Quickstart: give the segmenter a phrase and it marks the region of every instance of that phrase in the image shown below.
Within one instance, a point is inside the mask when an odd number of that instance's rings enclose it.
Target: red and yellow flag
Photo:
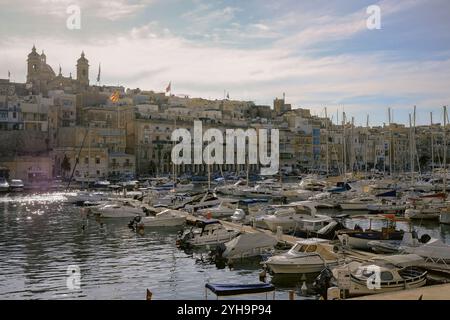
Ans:
[[[119,93],[120,92],[116,91],[110,96],[110,100],[115,103],[116,102],[118,102],[120,97],[119,94]]]

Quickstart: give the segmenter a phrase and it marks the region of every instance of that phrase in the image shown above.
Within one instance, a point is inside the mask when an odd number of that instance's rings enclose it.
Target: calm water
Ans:
[[[204,299],[204,286],[205,282],[220,283],[259,283],[258,273],[262,270],[257,262],[234,266],[233,270],[218,267],[210,262],[206,253],[187,253],[178,249],[175,245],[177,231],[147,230],[142,236],[130,231],[127,226],[128,220],[100,223],[93,219],[82,219],[78,208],[64,203],[64,193],[52,193],[38,195],[0,196],[0,299],[145,299],[146,288],[152,290],[154,299]],[[426,233],[450,243],[450,227],[437,224],[418,225],[419,235]],[[294,280],[282,281],[275,279],[277,299],[288,299],[287,290],[298,289],[304,279],[299,278]],[[69,290],[66,286],[68,267],[72,265],[79,266],[81,274],[81,286],[79,290]],[[409,229],[407,223],[398,223],[399,228]],[[364,227],[365,221],[356,221]]]

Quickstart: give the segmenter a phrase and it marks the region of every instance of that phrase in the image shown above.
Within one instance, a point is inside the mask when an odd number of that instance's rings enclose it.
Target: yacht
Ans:
[[[183,247],[184,246],[190,247],[191,246],[217,245],[229,241],[240,234],[235,230],[229,230],[224,227],[219,220],[210,219],[208,220],[198,221],[196,226],[195,226],[186,232],[177,240],[177,244]]]
[[[359,210],[363,211],[364,210],[368,210],[368,206],[373,203],[377,201],[375,197],[369,196],[367,197],[361,197],[349,200],[344,201],[339,204],[340,209],[343,210]]]
[[[167,209],[158,213],[140,218],[138,218],[137,227],[175,227],[182,226],[186,223],[186,219],[187,213],[177,210]]]
[[[440,203],[435,204],[431,203],[426,203],[419,205],[415,205],[405,210],[405,217],[414,220],[439,220],[441,213],[441,209],[446,207],[446,203],[438,204]]]
[[[305,230],[305,220],[311,221],[319,218],[321,222],[332,221],[331,217],[324,215],[318,215],[315,204],[309,201],[303,201],[301,202],[296,202],[286,205],[282,205],[272,206],[275,210],[274,214],[270,214],[260,217],[258,221],[265,223],[268,229],[275,232],[280,226],[283,232],[292,232],[298,230]],[[313,231],[318,231],[322,227],[317,225],[318,229]]]
[[[305,240],[299,241],[287,252],[279,255],[272,256],[263,263],[268,268],[271,273],[278,274],[300,274],[317,273],[321,271],[326,267],[334,267],[338,265],[339,260],[337,254],[332,251],[325,245],[329,241],[321,239],[309,239]]]
[[[225,218],[233,216],[237,208],[237,202],[232,203],[226,202],[222,202],[218,205],[210,208],[205,208],[197,210],[196,213],[197,215],[201,215],[205,217],[218,219],[223,218]]]
[[[130,201],[124,201],[122,202],[117,202],[109,203],[95,207],[91,207],[91,211],[100,218],[132,218],[138,216],[145,216],[146,214],[143,207],[137,203],[133,203]]]

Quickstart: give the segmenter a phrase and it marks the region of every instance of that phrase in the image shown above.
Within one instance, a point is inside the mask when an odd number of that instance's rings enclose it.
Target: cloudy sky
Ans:
[[[417,123],[429,123],[429,112],[433,110],[435,122],[442,120],[442,106],[450,104],[450,2],[446,0],[348,0],[332,1],[286,0],[280,1],[256,0],[236,1],[185,0],[0,0],[0,78],[6,78],[9,69],[12,80],[23,82],[26,76],[26,57],[33,45],[46,53],[48,62],[56,72],[60,64],[64,74],[75,73],[75,62],[83,49],[91,65],[90,74],[91,84],[95,81],[99,63],[102,67],[101,84],[122,85],[126,87],[162,91],[171,80],[173,93],[221,100],[227,90],[231,99],[251,100],[258,104],[272,104],[273,99],[285,92],[287,101],[296,107],[311,108],[315,114],[323,115],[324,106],[336,118],[336,112],[343,110],[360,125],[369,113],[371,125],[387,122],[387,107],[393,108],[394,121],[405,124],[415,104],[418,110]],[[67,6],[77,4],[81,9],[81,30],[71,30],[66,27]],[[381,8],[381,30],[370,30],[366,27],[367,7],[374,4]]]

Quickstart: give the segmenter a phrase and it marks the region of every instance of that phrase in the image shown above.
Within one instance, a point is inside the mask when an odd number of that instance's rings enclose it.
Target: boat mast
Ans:
[[[367,114],[366,121],[366,131],[365,148],[365,179],[367,179],[368,167],[367,169],[368,163],[368,148],[369,130],[369,114]]]
[[[91,153],[91,136],[90,127],[90,123],[88,123],[88,171],[87,177],[88,179],[87,184],[87,188],[89,191],[90,179],[90,171]]]
[[[392,136],[391,117],[391,110],[392,109],[388,108],[388,114],[389,132],[389,168],[391,179],[392,177],[393,171],[393,160],[392,153],[393,149],[392,140]]]
[[[443,107],[444,111],[444,140],[443,138],[444,144],[444,153],[443,157],[444,169],[443,190],[444,194],[446,194],[447,173],[447,141],[446,134],[447,108],[446,106]]]
[[[430,112],[430,124],[431,142],[431,164],[432,174],[434,171],[434,145],[433,128],[433,114],[434,113]]]
[[[343,114],[343,118],[342,122],[343,126],[343,169],[344,177],[345,177],[347,172],[346,161],[346,133],[345,126],[346,116],[344,111]]]
[[[411,185],[413,184],[414,178],[414,162],[413,143],[413,136],[412,121],[411,114],[409,114],[410,135],[410,162],[411,180]]]
[[[329,135],[328,130],[329,130],[328,126],[327,109],[325,106],[325,122],[326,140],[326,169],[327,177],[329,174],[329,139]]]

